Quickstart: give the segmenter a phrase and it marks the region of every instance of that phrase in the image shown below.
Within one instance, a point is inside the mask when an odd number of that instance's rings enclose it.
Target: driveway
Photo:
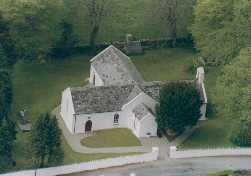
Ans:
[[[174,160],[159,161],[151,163],[142,164],[123,167],[106,169],[93,172],[74,174],[68,175],[71,176],[125,176],[129,176],[134,173],[137,176],[206,176],[210,173],[226,170],[251,170],[251,157],[227,157],[225,158],[206,158]]]

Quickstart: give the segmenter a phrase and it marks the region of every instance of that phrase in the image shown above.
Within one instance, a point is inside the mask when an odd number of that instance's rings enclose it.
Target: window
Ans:
[[[114,123],[117,124],[118,124],[119,120],[119,114],[115,114],[114,117]]]

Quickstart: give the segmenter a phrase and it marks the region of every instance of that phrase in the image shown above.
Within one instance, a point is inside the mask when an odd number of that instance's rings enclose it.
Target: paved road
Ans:
[[[247,158],[248,157],[237,157],[233,158],[228,157],[224,158],[209,158],[191,159],[173,160],[159,161],[157,162],[138,165],[133,165],[124,167],[107,169],[93,172],[86,173],[72,174],[69,176],[130,176],[133,172],[137,176],[205,176],[209,173],[225,170],[251,170],[251,157]]]

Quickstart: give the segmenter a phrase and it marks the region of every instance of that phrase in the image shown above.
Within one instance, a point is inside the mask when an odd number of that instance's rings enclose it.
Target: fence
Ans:
[[[148,162],[157,160],[159,156],[159,150],[157,147],[153,147],[151,153],[147,153],[138,155],[128,156],[121,157],[108,159],[98,160],[83,163],[68,165],[39,169],[26,171],[22,171],[13,173],[3,174],[0,176],[49,176],[62,175],[81,172],[86,171],[90,171],[94,170],[107,168],[112,167],[122,166],[130,164],[134,164]]]
[[[208,157],[216,157],[233,156],[251,156],[251,148],[226,148],[208,149],[197,149],[185,150],[181,150],[179,151],[176,146],[171,146],[170,148],[170,152],[169,154],[170,158],[176,159],[181,158],[189,158]]]

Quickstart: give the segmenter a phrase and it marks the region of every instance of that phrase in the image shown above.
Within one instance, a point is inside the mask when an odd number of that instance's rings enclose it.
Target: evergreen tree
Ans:
[[[195,126],[201,115],[200,111],[201,103],[200,93],[199,92],[194,84],[182,82],[177,82],[175,83],[171,83],[167,85],[161,90],[160,95],[160,104],[157,108],[157,116],[156,120],[160,130],[170,129],[176,133],[180,133],[184,131],[186,127]]]
[[[12,151],[14,142],[16,138],[16,133],[15,126],[13,122],[6,118],[4,118],[0,126],[0,163],[0,167],[3,169],[8,168],[15,164],[15,162],[12,157]]]
[[[49,114],[48,113],[46,114],[42,114],[38,119],[34,125],[32,130],[32,134],[31,139],[33,152],[35,159],[35,163],[40,167],[44,167],[46,163],[54,162],[56,157],[58,162],[60,160],[62,161],[63,158],[61,146],[61,132],[57,124],[57,121],[55,117],[51,118]]]

